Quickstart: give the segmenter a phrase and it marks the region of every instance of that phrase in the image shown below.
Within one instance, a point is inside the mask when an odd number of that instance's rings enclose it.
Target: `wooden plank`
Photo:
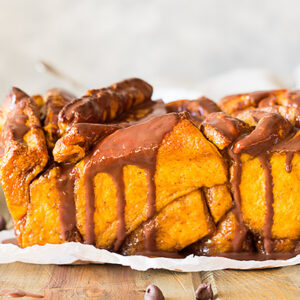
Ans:
[[[114,265],[85,265],[69,266],[35,265],[15,263],[13,264],[0,265],[0,289],[17,288],[33,293],[45,295],[45,299],[127,299],[134,300],[143,299],[144,291],[147,285],[152,283],[160,287],[167,300],[184,299],[194,299],[194,291],[201,282],[211,283],[217,299],[295,299],[300,299],[300,266],[294,266],[276,269],[254,270],[249,271],[225,270],[211,272],[183,273],[160,270],[152,270],[145,272],[134,271],[127,267],[122,267]]]

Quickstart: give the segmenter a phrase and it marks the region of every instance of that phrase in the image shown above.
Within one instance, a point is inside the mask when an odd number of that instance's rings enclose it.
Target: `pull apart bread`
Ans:
[[[194,100],[181,100],[166,104],[161,100],[152,101],[152,87],[142,80],[133,78],[120,82],[106,88],[88,91],[83,97],[77,98],[68,92],[58,89],[49,90],[45,96],[30,96],[14,87],[5,100],[0,114],[1,136],[0,176],[8,207],[12,216],[19,245],[24,247],[49,243],[81,242],[126,255],[140,254],[150,256],[183,257],[190,254],[232,257],[238,259],[250,259],[289,258],[299,253],[300,221],[300,111],[300,91],[279,90],[236,95],[225,97],[219,105],[204,97]]]

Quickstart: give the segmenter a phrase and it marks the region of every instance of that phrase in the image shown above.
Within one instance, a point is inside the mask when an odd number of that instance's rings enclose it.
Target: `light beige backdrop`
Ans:
[[[44,73],[37,72],[39,60],[45,60],[86,87],[98,87],[129,76],[141,76],[158,87],[173,86],[197,89],[200,81],[217,74],[233,69],[244,67],[264,68],[281,76],[290,75],[299,61],[300,46],[299,21],[300,4],[299,0],[209,0],[150,0],[54,0],[48,1],[26,0],[0,0],[0,97],[1,100],[11,85],[17,85],[30,93],[41,92],[50,86],[59,86],[71,87],[68,82],[56,79]]]

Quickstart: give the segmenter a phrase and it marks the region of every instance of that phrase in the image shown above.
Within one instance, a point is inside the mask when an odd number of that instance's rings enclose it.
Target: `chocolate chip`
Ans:
[[[147,300],[163,300],[165,299],[161,290],[156,286],[151,284],[146,289],[145,295],[144,299]]]
[[[211,286],[211,284],[206,284],[204,283],[199,285],[195,293],[195,296],[197,300],[213,300],[213,292]]]
[[[0,216],[0,231],[7,229],[6,228],[6,222],[4,218],[5,217]]]

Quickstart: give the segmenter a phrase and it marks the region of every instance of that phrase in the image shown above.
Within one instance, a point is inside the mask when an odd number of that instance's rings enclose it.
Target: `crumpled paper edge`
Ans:
[[[98,249],[91,245],[87,245],[73,242],[62,244],[49,244],[42,246],[37,245],[22,249],[13,244],[0,244],[0,264],[19,262],[38,264],[53,264],[62,265],[75,264],[79,262],[83,263],[108,264],[116,264],[130,267],[135,270],[141,271],[145,271],[149,269],[163,269],[175,271],[188,272],[211,271],[225,269],[258,269],[280,267],[300,264],[300,255],[287,260],[248,261],[242,261],[220,257],[213,257],[197,256],[191,255],[183,259],[163,258],[151,258],[143,256],[124,256],[104,250]],[[13,230],[0,232],[0,243],[4,240],[14,238]]]

